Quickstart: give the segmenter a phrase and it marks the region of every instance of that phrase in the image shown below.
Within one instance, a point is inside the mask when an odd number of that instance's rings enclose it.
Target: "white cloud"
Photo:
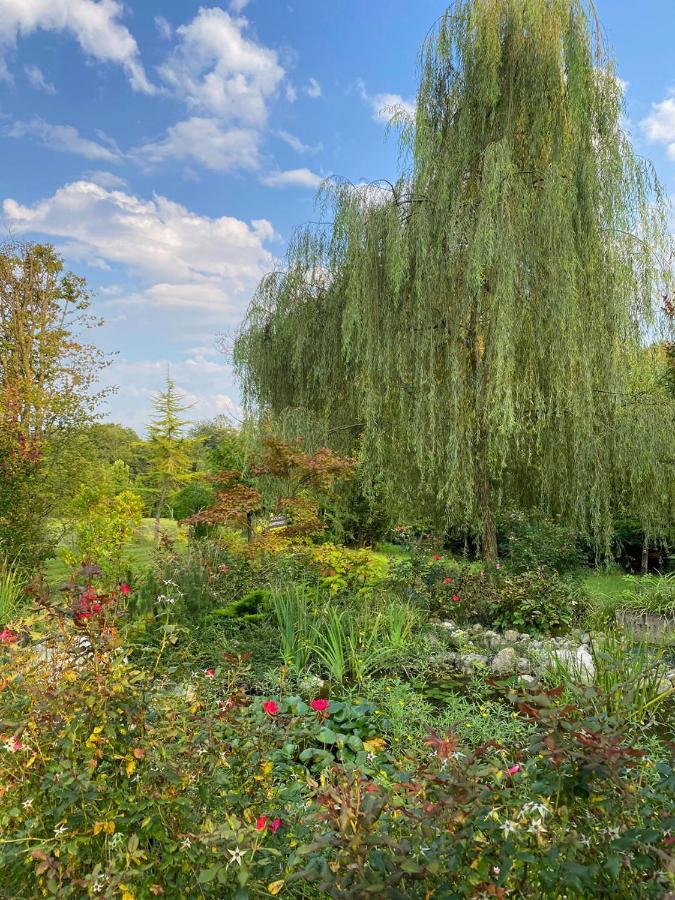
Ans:
[[[114,362],[107,374],[108,381],[122,385],[121,392],[110,400],[111,414],[107,417],[128,423],[143,433],[152,413],[152,397],[163,387],[168,367],[186,403],[192,405],[185,415],[192,423],[224,414],[238,424],[243,418],[243,409],[233,396],[235,392],[232,368],[214,348],[206,348],[198,351],[187,351],[183,358],[169,358],[130,360],[124,359]],[[231,393],[225,392],[231,388]]]
[[[38,29],[71,33],[85,53],[98,61],[115,63],[123,67],[134,90],[152,94],[154,89],[148,80],[140,60],[137,43],[126,27],[118,22],[123,10],[122,4],[115,0],[24,0],[0,0],[0,48],[14,46],[18,37],[27,35]],[[6,68],[4,58],[0,58],[0,68]]]
[[[381,124],[388,124],[394,114],[402,113],[411,118],[415,117],[416,104],[414,99],[405,99],[400,94],[390,93],[383,93],[372,95],[368,93],[364,82],[360,80],[357,83],[357,88],[361,97],[371,108],[374,120]]]
[[[230,10],[236,14],[240,14],[248,4],[249,4],[250,0],[230,0],[229,6]]]
[[[104,170],[93,170],[85,174],[85,179],[99,185],[104,188],[111,190],[118,189],[126,189],[128,185],[126,180],[120,176]]]
[[[278,137],[294,150],[300,153],[316,153],[323,149],[322,144],[312,145],[306,144],[296,136],[282,129],[277,131]]]
[[[236,19],[220,8],[201,8],[193,20],[177,29],[179,44],[159,69],[160,75],[170,88],[195,111],[227,121],[262,127],[267,119],[267,103],[275,93],[285,73],[274,50],[264,47],[244,34],[248,22],[244,19]]]
[[[297,99],[297,90],[290,82],[285,85],[285,96],[287,101],[291,103],[295,103]]]
[[[307,85],[305,88],[305,92],[310,98],[314,99],[318,98],[322,96],[322,89],[320,84],[314,77],[310,77]]]
[[[269,174],[261,178],[261,182],[265,185],[270,187],[279,188],[291,186],[305,187],[315,189],[319,187],[323,180],[321,176],[313,172],[307,168],[300,168],[290,170],[275,172]]]
[[[116,303],[174,308],[210,310],[221,322],[236,323],[241,316],[260,277],[273,266],[273,257],[263,244],[277,237],[268,220],[254,220],[249,224],[233,217],[212,218],[201,216],[162,196],[146,200],[120,190],[108,190],[92,181],[77,181],[60,188],[54,195],[27,207],[12,199],[4,199],[2,225],[16,234],[43,234],[60,241],[62,251],[71,259],[122,267],[141,284],[136,292],[119,298]]]
[[[42,91],[48,94],[56,94],[56,87],[51,83],[47,81],[41,69],[36,65],[28,65],[23,68],[30,84],[34,89]]]
[[[671,91],[662,102],[652,104],[652,112],[640,124],[650,141],[666,145],[667,153],[670,158],[675,159],[675,91]]]
[[[235,169],[254,169],[258,167],[258,149],[260,134],[256,129],[235,127],[223,129],[214,118],[193,117],[169,127],[165,137],[155,142],[148,143],[136,149],[131,156],[143,163],[158,163],[168,159],[186,160],[192,159],[215,171],[227,171]]]
[[[117,162],[121,158],[121,154],[107,136],[103,136],[108,146],[83,137],[79,133],[74,127],[66,125],[53,125],[38,117],[25,121],[18,121],[6,129],[5,134],[9,137],[16,138],[33,137],[51,149],[83,156],[87,159],[109,162]]]
[[[173,35],[173,29],[171,25],[165,17],[161,15],[157,15],[154,20],[157,31],[160,37],[165,40],[170,40]]]

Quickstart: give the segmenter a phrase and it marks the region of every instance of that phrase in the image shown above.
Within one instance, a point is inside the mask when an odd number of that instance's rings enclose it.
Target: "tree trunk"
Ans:
[[[649,558],[649,544],[648,537],[645,533],[643,540],[641,563],[641,574],[644,575],[648,574]]]
[[[161,514],[166,499],[167,491],[166,485],[163,485],[157,505],[156,509],[154,533],[154,541],[156,545],[159,543],[161,531]]]
[[[492,492],[486,465],[484,459],[483,448],[479,447],[477,451],[476,504],[481,521],[480,546],[481,557],[487,562],[496,563],[498,555],[496,521],[492,504]]]

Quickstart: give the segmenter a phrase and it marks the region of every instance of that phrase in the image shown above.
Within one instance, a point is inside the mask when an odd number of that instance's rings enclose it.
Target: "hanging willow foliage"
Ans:
[[[384,182],[366,187],[339,182],[322,189],[323,217],[332,223],[301,228],[289,248],[286,271],[268,275],[260,285],[236,344],[235,357],[247,403],[294,429],[349,453],[357,446],[363,471],[387,491],[391,514],[430,514],[439,526],[462,525],[476,530],[488,558],[496,554],[495,520],[504,505],[547,510],[599,539],[609,537],[613,513],[638,490],[643,518],[653,533],[666,526],[672,510],[672,468],[668,469],[668,436],[673,426],[671,397],[657,386],[646,344],[657,339],[659,324],[657,302],[667,278],[668,240],[666,204],[651,166],[635,155],[622,127],[623,91],[602,45],[591,0],[459,0],[439,21],[423,46],[416,118],[404,127],[402,140],[409,164],[396,184]]]

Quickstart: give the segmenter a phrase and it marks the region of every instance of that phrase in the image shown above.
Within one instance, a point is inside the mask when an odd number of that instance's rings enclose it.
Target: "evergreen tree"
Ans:
[[[464,526],[478,535],[486,558],[496,556],[496,520],[505,505],[555,514],[608,546],[616,506],[650,475],[665,486],[659,503],[673,506],[672,471],[661,452],[673,422],[672,403],[654,416],[654,406],[668,402],[663,392],[645,404],[653,374],[635,380],[645,367],[644,345],[660,326],[657,301],[667,278],[667,219],[663,194],[650,165],[635,154],[622,127],[623,92],[603,46],[592,0],[459,0],[439,21],[423,46],[415,121],[404,122],[403,145],[410,163],[398,181],[365,187],[339,183],[323,190],[326,225],[300,229],[289,250],[286,270],[264,278],[234,349],[247,404],[272,415],[285,427],[347,452],[357,447],[363,472],[385,492],[392,515],[430,515],[439,527]],[[639,459],[637,478],[625,477]]]
[[[159,541],[162,512],[172,491],[184,484],[192,477],[194,442],[185,436],[184,429],[190,422],[180,416],[192,406],[185,403],[168,370],[164,389],[156,394],[152,401],[155,413],[148,430],[149,436],[146,446],[148,465],[146,481],[153,491],[155,515],[155,539]]]

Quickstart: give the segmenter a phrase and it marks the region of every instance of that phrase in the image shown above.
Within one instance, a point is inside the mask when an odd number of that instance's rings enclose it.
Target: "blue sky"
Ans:
[[[279,260],[295,225],[314,218],[314,192],[322,178],[335,173],[356,181],[395,176],[398,167],[395,136],[385,137],[383,108],[413,103],[419,44],[447,3],[430,0],[225,0],[221,4],[171,0],[0,0],[0,227],[2,235],[47,240],[58,246],[69,267],[86,276],[95,294],[95,310],[106,320],[95,341],[116,356],[105,378],[120,386],[105,416],[141,429],[149,414],[151,394],[161,386],[167,364],[195,406],[191,415],[200,419],[238,410],[239,394],[228,362],[216,348],[217,335],[234,333],[259,278]],[[628,124],[638,151],[652,159],[669,194],[675,196],[675,0],[597,0],[598,11],[626,88]]]

